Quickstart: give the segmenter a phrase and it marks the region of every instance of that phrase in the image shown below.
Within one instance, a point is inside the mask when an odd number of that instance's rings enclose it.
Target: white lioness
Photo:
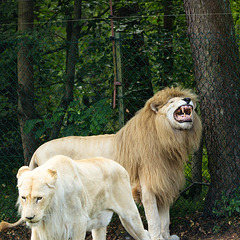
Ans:
[[[150,240],[147,231],[144,230],[138,210],[135,204],[131,192],[131,188],[128,173],[123,167],[114,161],[103,158],[96,158],[87,160],[75,161],[65,156],[57,155],[39,167],[33,170],[25,166],[20,168],[17,175],[18,181],[19,197],[18,201],[21,218],[26,221],[32,230],[31,240],[85,240],[86,231],[92,231],[93,240],[102,240],[106,238],[106,227],[109,223],[114,211],[118,214],[121,221],[126,230],[136,239],[145,240]]]

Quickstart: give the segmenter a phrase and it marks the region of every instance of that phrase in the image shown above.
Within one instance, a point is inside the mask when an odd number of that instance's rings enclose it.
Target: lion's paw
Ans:
[[[180,240],[180,238],[176,235],[171,235],[170,239],[173,240]]]

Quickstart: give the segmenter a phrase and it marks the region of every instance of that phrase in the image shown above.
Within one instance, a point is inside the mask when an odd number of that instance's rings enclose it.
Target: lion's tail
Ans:
[[[17,222],[13,223],[10,223],[3,221],[0,223],[0,232],[1,232],[7,229],[15,227],[23,223],[23,219],[21,217]]]

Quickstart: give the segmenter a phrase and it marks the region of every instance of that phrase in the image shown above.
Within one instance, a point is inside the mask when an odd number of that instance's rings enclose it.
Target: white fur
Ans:
[[[93,240],[104,240],[106,237],[106,227],[110,221],[114,211],[118,214],[123,225],[126,229],[135,239],[144,240],[150,240],[148,232],[144,230],[138,210],[134,202],[131,192],[131,188],[128,174],[124,168],[114,161],[102,158],[75,161],[65,156],[59,155],[54,157],[39,167],[31,171],[28,167],[24,167],[20,168],[17,175],[18,179],[19,198],[18,203],[21,216],[32,229],[32,233],[31,240],[85,240],[86,231],[92,231]]]
[[[166,105],[161,109],[159,110],[163,113],[166,114],[168,120],[171,126],[176,129],[180,129],[184,130],[185,129],[189,129],[192,127],[194,119],[193,120],[194,115],[192,113],[192,122],[184,122],[180,123],[176,121],[173,117],[174,113],[175,110],[181,106],[186,104],[186,102],[179,97],[175,97],[175,98],[170,99]],[[192,100],[189,103],[189,105],[193,107],[194,110],[196,107]]]

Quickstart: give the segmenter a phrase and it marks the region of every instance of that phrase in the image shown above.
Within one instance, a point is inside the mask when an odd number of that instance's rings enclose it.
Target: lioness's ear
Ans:
[[[158,112],[158,109],[159,105],[155,103],[151,103],[150,106],[151,110],[156,113]]]
[[[29,171],[30,171],[30,168],[27,166],[23,166],[18,170],[17,177],[18,179],[24,172]]]
[[[57,171],[53,169],[48,169],[47,172],[48,173],[47,180],[47,185],[50,187],[54,187],[57,177]]]

